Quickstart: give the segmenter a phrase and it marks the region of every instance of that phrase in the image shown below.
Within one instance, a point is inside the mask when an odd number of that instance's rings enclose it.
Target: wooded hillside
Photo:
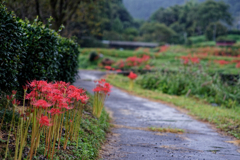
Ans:
[[[185,3],[188,0],[146,0],[123,0],[124,5],[133,17],[139,19],[148,19],[151,15],[153,13],[158,9],[161,7],[165,8],[178,4],[180,5]],[[232,16],[239,16],[240,12],[240,1],[238,0],[222,0],[227,3],[231,6],[230,12],[234,15]],[[198,2],[202,2],[205,0],[194,0]],[[220,0],[216,0],[218,1]]]

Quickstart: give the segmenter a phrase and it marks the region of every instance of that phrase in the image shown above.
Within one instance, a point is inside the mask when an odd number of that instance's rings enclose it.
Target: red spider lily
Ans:
[[[131,71],[128,77],[133,80],[137,78],[138,76],[139,75],[135,74]]]
[[[145,69],[150,70],[151,68],[151,66],[150,65],[147,65],[146,64]]]
[[[11,96],[7,95],[6,97],[8,101],[9,99],[9,102],[12,98],[12,94]]]
[[[52,114],[50,115],[54,115],[64,113],[62,112],[58,109],[53,108],[49,111],[47,112]]]
[[[190,59],[193,64],[196,64],[200,62],[199,58],[195,57],[191,57]]]
[[[97,87],[93,89],[93,92],[100,92],[101,91],[101,87],[99,86],[95,86]]]
[[[150,56],[146,55],[143,55],[142,59],[141,57],[142,62],[147,61],[150,59]]]
[[[12,91],[12,95],[16,95],[17,91],[13,90]]]
[[[13,106],[14,105],[19,105],[20,103],[21,102],[15,99],[12,101]]]
[[[76,90],[78,88],[76,87],[72,85],[71,84],[68,88],[68,90]]]
[[[105,79],[102,79],[96,82],[99,83],[95,86],[97,87],[92,90],[95,92],[104,92],[106,94],[110,92],[111,91],[110,88],[111,90],[111,85],[110,84],[105,82]]]
[[[239,61],[236,65],[236,68],[240,68],[240,63]]]
[[[116,72],[122,72],[122,70],[121,69],[117,69]]]
[[[125,65],[125,63],[121,60],[119,67],[119,68],[123,68]]]
[[[50,122],[50,118],[49,120],[47,116],[41,116],[40,120],[39,118],[40,127],[45,126],[51,126],[52,124]]]
[[[34,90],[32,91],[28,94],[26,95],[26,99],[32,99],[39,96],[38,92]]]
[[[102,80],[95,81],[100,84],[103,84],[107,81],[104,79],[100,79]]]
[[[217,63],[221,65],[225,65],[230,63],[230,62],[223,60],[218,60],[220,61],[215,60],[215,63]]]
[[[87,95],[81,96],[81,100],[80,98],[81,103],[86,104],[89,98]]]
[[[116,69],[114,68],[110,69],[114,71]]]
[[[44,100],[41,99],[32,104],[33,105],[37,107],[37,108],[42,107],[44,109],[45,109],[49,107],[53,105],[49,103],[48,103]]]
[[[27,90],[28,88],[28,86],[26,85],[21,87],[23,87],[23,90]]]
[[[183,64],[186,65],[189,63],[189,57],[185,56],[181,56],[183,57],[179,57],[183,60]]]
[[[170,47],[166,45],[165,45],[163,46],[161,46],[159,52],[164,52]]]
[[[111,70],[112,69],[111,66],[105,66],[106,71],[107,70]]]

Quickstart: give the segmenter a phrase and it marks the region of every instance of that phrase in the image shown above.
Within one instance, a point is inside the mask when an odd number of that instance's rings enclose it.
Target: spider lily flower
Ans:
[[[107,70],[111,70],[113,68],[110,66],[105,66],[106,71]]]
[[[48,108],[49,107],[53,105],[49,103],[48,103],[44,100],[41,99],[37,101],[32,104],[34,106],[38,108],[41,107],[44,109]]]
[[[46,116],[41,116],[40,120],[39,118],[40,127],[45,126],[50,126],[53,124],[50,123],[50,119]]]
[[[132,80],[136,79],[138,76],[139,75],[135,74],[131,71],[128,77]]]
[[[53,108],[49,111],[47,112],[51,114],[51,115],[55,115],[63,113],[64,112],[62,112],[57,108],[58,109]]]
[[[16,95],[17,91],[13,90],[12,91],[12,95]]]

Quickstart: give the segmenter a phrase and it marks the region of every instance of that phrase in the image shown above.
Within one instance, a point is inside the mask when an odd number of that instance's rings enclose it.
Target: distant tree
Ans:
[[[119,18],[115,18],[117,19],[114,19],[112,27],[112,30],[119,33],[122,33],[123,29],[123,25]]]
[[[172,36],[176,35],[176,34],[172,29],[168,27],[164,24],[163,24],[156,22],[150,22],[152,23],[145,22],[140,29],[140,34],[143,38],[144,41],[154,42],[152,41],[159,42],[169,42],[171,40]]]
[[[214,23],[210,23],[207,28],[205,32],[205,35],[208,40],[214,40],[214,42],[216,38],[220,36],[223,36],[227,34],[227,28],[224,26],[219,22],[212,22]]]
[[[155,22],[155,21],[160,23],[164,23],[165,25],[169,26],[173,23],[177,22],[179,19],[179,18],[181,7],[177,5],[175,6],[174,6],[164,9],[166,8],[161,8],[154,13],[150,18],[151,21]]]
[[[223,2],[224,1],[217,2],[213,0],[208,0],[200,4],[198,9],[196,13],[198,14],[198,20],[199,24],[204,30],[208,27],[210,23],[221,21],[226,23],[230,25],[232,24],[233,19],[230,13],[229,12],[229,5]]]
[[[210,23],[220,21],[228,24],[231,25],[233,19],[230,13],[229,12],[229,5],[221,1],[208,0],[202,3],[197,3],[197,1],[191,0],[192,1],[188,1],[183,5],[178,5],[172,6],[168,8],[160,8],[153,14],[149,20],[153,22],[157,22],[166,24],[168,26],[180,35],[195,36],[204,34],[206,29]]]

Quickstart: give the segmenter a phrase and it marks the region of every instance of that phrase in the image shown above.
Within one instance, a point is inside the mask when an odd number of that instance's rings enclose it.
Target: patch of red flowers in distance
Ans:
[[[179,57],[183,60],[183,64],[186,65],[189,63],[189,57],[183,56],[181,57]]]
[[[240,63],[239,61],[236,65],[236,68],[240,68]]]
[[[107,70],[111,70],[113,68],[110,66],[105,66],[106,71]]]
[[[196,57],[190,57],[190,59],[193,64],[197,64],[200,63],[200,59]]]
[[[221,65],[226,65],[230,63],[229,61],[221,60],[215,60],[214,62]]]
[[[144,55],[140,58],[136,57],[137,56],[129,57],[127,58],[126,61],[127,66],[139,66],[145,63],[146,64],[150,58],[150,56],[148,55]]]
[[[121,69],[117,69],[116,72],[122,72],[122,70]]]
[[[166,50],[170,47],[166,45],[163,46],[161,46],[159,52],[163,52],[168,51]]]
[[[138,76],[139,75],[135,74],[131,71],[129,75],[128,76],[129,78],[133,80],[137,78]]]

